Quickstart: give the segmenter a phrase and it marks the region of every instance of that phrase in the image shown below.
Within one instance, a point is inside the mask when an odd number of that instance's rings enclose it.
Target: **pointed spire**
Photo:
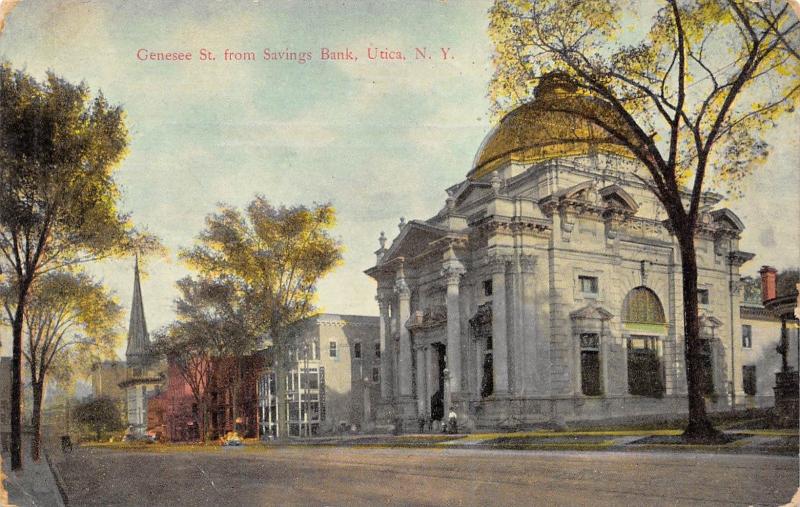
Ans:
[[[138,263],[138,252],[135,257],[134,276],[134,289],[131,310],[126,353],[126,358],[129,363],[133,360],[135,362],[143,356],[147,355],[150,342],[149,339],[143,306]]]

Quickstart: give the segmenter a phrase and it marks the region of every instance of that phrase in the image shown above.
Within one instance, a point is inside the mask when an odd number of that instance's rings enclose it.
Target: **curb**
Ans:
[[[44,451],[45,458],[47,462],[49,468],[53,476],[60,496],[65,507],[69,505],[69,500],[65,488],[63,480],[57,468],[53,465],[48,452]]]

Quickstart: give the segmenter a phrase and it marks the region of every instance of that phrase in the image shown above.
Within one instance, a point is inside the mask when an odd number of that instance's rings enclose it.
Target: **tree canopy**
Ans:
[[[159,243],[154,236],[135,230],[129,215],[117,209],[121,193],[112,175],[127,152],[128,135],[121,106],[112,106],[100,92],[94,98],[85,84],[72,84],[50,71],[42,83],[24,72],[13,70],[8,62],[0,62],[0,206],[0,274],[16,291],[16,297],[9,300],[8,307],[13,309],[12,326],[11,469],[21,469],[21,383],[22,331],[29,291],[37,278],[46,273],[108,256],[159,249]]]
[[[682,266],[682,280],[686,366],[689,400],[689,422],[684,437],[694,440],[719,438],[706,415],[703,394],[702,344],[699,339],[695,237],[697,222],[709,182],[723,183],[734,192],[742,178],[767,157],[768,149],[764,134],[780,115],[793,110],[800,98],[800,24],[787,3],[779,0],[666,0],[647,4],[630,0],[496,0],[490,11],[489,32],[495,46],[494,73],[489,92],[495,113],[505,112],[536,95],[541,109],[585,120],[611,134],[640,164],[634,175],[660,200],[668,216],[667,225],[676,238]]]
[[[341,259],[342,249],[340,242],[329,234],[335,223],[335,211],[329,204],[306,206],[274,206],[263,196],[257,195],[243,211],[221,203],[217,211],[206,218],[206,227],[200,233],[194,246],[181,252],[181,256],[198,274],[178,282],[182,297],[177,301],[178,317],[174,330],[189,336],[202,337],[202,344],[216,355],[240,358],[268,342],[273,346],[276,374],[280,378],[284,373],[286,354],[294,337],[286,328],[315,313],[316,286],[319,280],[337,266]],[[234,392],[234,411],[237,397]]]
[[[117,431],[123,428],[122,418],[119,410],[115,402],[110,397],[99,397],[86,400],[74,407],[73,412],[73,417],[76,422],[85,426],[92,430],[95,434],[97,440],[100,440],[103,432]]]

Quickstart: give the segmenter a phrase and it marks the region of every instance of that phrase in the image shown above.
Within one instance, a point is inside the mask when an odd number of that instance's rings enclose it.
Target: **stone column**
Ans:
[[[459,301],[459,288],[461,277],[464,272],[463,268],[451,265],[443,268],[443,273],[446,278],[447,284],[446,302],[447,320],[447,367],[450,373],[451,379],[451,389],[453,393],[458,393],[462,391],[461,378],[461,323]]]
[[[433,346],[430,345],[425,347],[424,351],[425,353],[426,381],[427,388],[426,393],[427,397],[425,401],[426,405],[426,412],[430,415],[430,400],[433,395],[438,389],[437,379],[434,375],[433,354]]]
[[[412,386],[412,358],[411,343],[409,331],[406,325],[410,316],[410,290],[406,282],[401,268],[397,281],[395,289],[398,295],[399,305],[397,324],[399,332],[399,357],[397,374],[399,378],[399,393],[401,397],[408,397],[412,396],[411,388]]]
[[[416,378],[417,412],[418,416],[424,416],[426,413],[427,385],[425,369],[425,362],[424,351],[422,347],[416,348]]]
[[[381,398],[386,401],[392,398],[392,389],[390,369],[390,364],[391,356],[389,352],[387,330],[389,322],[389,317],[388,300],[384,295],[376,297],[379,304],[380,313],[379,320],[380,354],[380,380]]]
[[[492,335],[493,353],[494,395],[501,395],[508,394],[509,389],[508,376],[508,356],[507,333],[506,300],[506,260],[502,258],[496,258],[491,261],[492,275]]]

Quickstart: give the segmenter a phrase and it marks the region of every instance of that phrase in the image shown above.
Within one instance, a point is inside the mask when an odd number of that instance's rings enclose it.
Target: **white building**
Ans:
[[[380,344],[377,317],[331,314],[321,314],[298,323],[286,332],[294,334],[295,349],[290,352],[290,362],[294,365],[284,379],[286,396],[284,413],[287,418],[289,436],[312,435],[350,430],[354,427],[359,430],[369,430],[375,418],[375,411],[380,401]],[[258,386],[260,435],[278,437],[278,422],[275,374],[269,366],[260,377]],[[266,350],[267,364],[271,364],[270,350]]]
[[[164,372],[165,368],[164,362],[150,351],[150,341],[144,311],[137,258],[135,266],[134,287],[126,351],[126,362],[127,368],[126,379],[118,385],[125,390],[125,402],[127,418],[128,431],[135,434],[143,434],[147,431],[148,399],[159,392],[165,378]]]
[[[571,420],[682,413],[687,411],[680,250],[666,226],[666,211],[642,182],[646,170],[626,149],[599,129],[575,117],[539,110],[539,102],[574,93],[556,78],[542,81],[534,100],[509,113],[485,139],[465,180],[449,187],[445,205],[437,215],[426,220],[400,221],[400,232],[387,249],[382,235],[376,265],[365,272],[376,280],[381,323],[383,417],[400,417],[408,423],[420,417],[440,417],[444,406],[453,405],[464,423],[485,427]],[[737,400],[746,400],[742,382],[741,291],[730,292],[731,280],[739,281],[739,267],[754,255],[737,250],[743,223],[728,209],[715,209],[722,196],[708,192],[702,196],[697,238],[701,332],[704,342],[708,407],[713,410],[730,406],[732,383]]]

